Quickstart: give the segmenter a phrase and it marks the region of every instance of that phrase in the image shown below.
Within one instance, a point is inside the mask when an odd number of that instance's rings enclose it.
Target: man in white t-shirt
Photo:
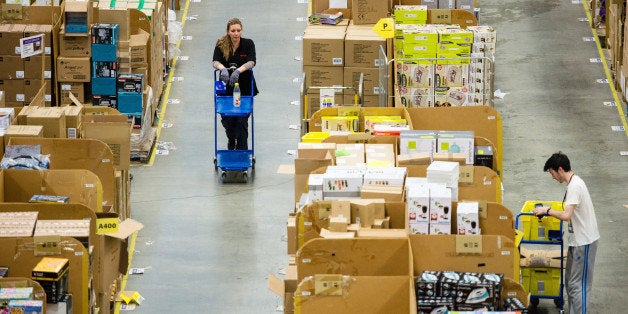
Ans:
[[[585,314],[588,310],[588,303],[592,285],[594,265],[598,241],[600,237],[595,212],[588,189],[584,181],[571,170],[570,161],[565,154],[559,152],[552,155],[545,163],[544,170],[549,172],[553,179],[561,183],[567,183],[567,189],[563,201],[563,210],[553,210],[547,207],[534,208],[534,215],[539,216],[548,215],[568,222],[568,232],[567,243],[569,247],[565,270],[565,282],[569,306],[569,314]]]

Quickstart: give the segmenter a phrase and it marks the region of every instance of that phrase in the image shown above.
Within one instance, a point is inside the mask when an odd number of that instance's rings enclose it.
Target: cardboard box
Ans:
[[[358,25],[363,24],[373,24],[377,23],[380,19],[388,16],[391,6],[391,2],[387,0],[352,0],[352,15],[354,24]]]
[[[344,66],[344,43],[345,31],[344,27],[339,26],[339,27],[334,26],[326,27],[327,31],[325,32],[309,32],[307,26],[303,38],[303,66],[335,66],[340,67]]]
[[[132,68],[136,68],[147,67],[150,54],[148,50],[149,45],[148,44],[151,35],[140,29],[138,34],[134,34],[130,36],[129,44],[130,50],[130,63]]]
[[[385,186],[374,184],[366,184],[362,186],[360,193],[360,197],[365,199],[374,198],[378,198],[383,199],[387,201],[394,202],[398,202],[403,201],[404,197],[404,190],[402,186]]]
[[[321,66],[307,66],[303,65],[303,71],[305,74],[306,83],[308,87],[340,87],[344,86],[343,75],[343,67]],[[311,89],[311,92],[319,94],[319,89]],[[341,90],[337,93],[341,99]],[[341,101],[336,102],[340,103]]]
[[[71,92],[80,102],[85,103],[85,88],[83,82],[59,82],[60,100],[61,106],[73,103],[69,96]]]
[[[131,130],[132,126],[128,122],[126,116],[122,115],[84,115],[82,119],[81,130],[81,137],[88,138],[98,139],[108,144],[112,151],[114,156],[114,164],[116,169],[123,170],[128,170],[130,163],[130,144]]]
[[[123,8],[111,8],[108,6],[104,8],[100,7],[98,11],[98,22],[100,23],[119,24],[119,37],[121,41],[128,41],[130,34],[130,21],[129,14],[125,7]]]
[[[365,161],[368,166],[373,165],[371,166],[382,167],[384,166],[389,167],[395,166],[396,161],[395,158],[394,145],[390,144],[365,144]]]
[[[66,36],[66,34],[62,29],[59,33],[59,56],[66,57],[91,57],[91,38],[88,36]]]
[[[386,51],[386,40],[383,38],[375,34],[371,35],[357,34],[348,33],[351,27],[349,27],[345,40],[345,53],[344,51],[345,59],[345,66],[350,67],[365,67],[374,68],[379,66],[380,50],[379,46],[383,47],[384,54]]]
[[[89,82],[91,78],[90,73],[91,65],[89,57],[65,57],[61,56],[57,58],[57,80],[61,82]]]
[[[297,250],[297,238],[296,221],[296,217],[294,216],[289,216],[287,222],[287,253],[290,254],[295,254]]]
[[[51,78],[51,69],[50,60],[43,55],[37,55],[35,56],[31,56],[23,59],[24,70],[23,77],[26,79],[34,79]],[[48,77],[46,77],[46,72],[47,74]]]
[[[352,0],[344,0],[341,2],[337,1],[333,1],[330,4],[330,0],[311,0],[312,10],[313,13],[331,13],[333,14],[341,11],[343,15],[343,19],[347,20],[352,18],[351,14]],[[330,5],[339,3],[339,5],[335,5],[330,7]]]
[[[20,56],[8,55],[0,55],[0,79],[23,79],[25,76],[25,67],[24,60]],[[41,62],[40,65],[40,73],[41,71]]]
[[[24,82],[24,101],[27,105],[31,103],[39,91],[45,83],[46,82],[41,79],[25,79]],[[46,93],[48,95],[52,94],[49,88],[47,88]]]
[[[416,308],[412,276],[406,276],[339,276],[335,278],[331,276],[313,276],[301,281],[295,293],[295,306],[299,313],[323,313],[332,308],[334,312],[343,313],[416,313]],[[319,286],[336,287],[336,289],[322,290]]]
[[[295,159],[294,164],[295,171],[294,175],[294,185],[295,200],[298,200],[301,196],[301,194],[306,192],[308,178],[311,172],[322,167],[326,167],[332,165],[333,163],[332,155],[328,151],[312,150],[306,150],[299,152],[299,156]]]
[[[65,3],[65,8],[64,12],[65,16],[64,21],[64,27],[62,27],[66,33],[67,36],[84,36],[89,37],[90,26],[92,23],[92,7],[91,3],[82,1],[69,1]]]
[[[4,56],[15,55],[20,55],[20,39],[24,37],[25,24],[3,24],[0,27],[0,55],[6,55]]]
[[[27,117],[27,123],[30,125],[39,125],[43,126],[43,137],[50,138],[66,138],[66,132],[65,117],[63,109],[59,108],[37,108],[36,110],[30,113]]]
[[[360,67],[344,67],[344,82],[343,86],[353,87],[355,89],[346,89],[344,93],[352,96],[356,94],[358,90],[359,84],[360,74],[363,74],[363,91],[365,96],[372,95],[379,95],[380,91],[379,82],[379,69],[371,67],[372,68]]]
[[[0,90],[4,90],[6,99],[5,104],[10,107],[19,107],[24,105],[25,98],[24,91],[24,83],[22,79],[13,79],[11,80],[0,80]]]
[[[384,239],[378,238],[332,239],[312,239],[302,246],[297,257],[297,272],[299,280],[317,274],[336,274],[366,276],[409,276],[412,272],[412,262],[411,249],[407,237],[405,238]]]

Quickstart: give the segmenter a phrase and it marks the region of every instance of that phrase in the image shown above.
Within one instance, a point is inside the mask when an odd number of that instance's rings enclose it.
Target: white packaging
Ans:
[[[437,152],[464,153],[466,156],[466,164],[471,165],[474,163],[474,131],[439,131],[437,139]]]
[[[429,234],[429,222],[425,221],[410,221],[409,224],[409,233],[412,234]]]
[[[407,131],[401,131],[399,137],[400,141],[399,154],[408,154],[422,152],[426,152],[432,154],[436,152],[437,136],[437,132],[432,130],[409,130]]]
[[[427,179],[429,183],[439,183],[444,185],[447,187],[457,187],[459,178],[459,162],[439,161],[434,161],[428,166],[427,171]]]
[[[308,180],[308,197],[310,202],[319,201],[319,200],[323,200],[323,179],[324,175],[322,174],[310,174]]]
[[[436,64],[435,67],[435,78],[434,85],[437,87],[441,86],[444,87],[462,87],[468,85],[469,68],[469,64]]]
[[[384,185],[393,186],[402,186],[404,185],[407,168],[403,167],[368,167],[364,175],[364,184]]]
[[[6,130],[9,126],[15,117],[14,108],[8,108],[0,108],[0,129]]]
[[[428,187],[425,186],[421,187],[416,187],[412,188],[407,191],[406,199],[408,215],[408,219],[409,223],[418,222],[420,221],[427,222],[429,221],[430,191]]]
[[[430,223],[434,222],[441,223],[451,223],[452,202],[451,189],[447,188],[443,188],[438,186],[430,186],[430,206],[429,210],[430,214]]]
[[[430,231],[429,234],[451,234],[451,224],[449,223],[431,223],[431,221],[429,227]]]
[[[461,235],[475,235],[480,234],[479,221],[479,206],[478,202],[460,202],[457,206],[457,233]]]
[[[399,82],[401,87],[415,87],[426,88],[433,87],[434,70],[434,66],[431,64],[416,64],[404,63],[399,66],[400,72],[397,74],[401,76]]]
[[[432,88],[426,88],[404,87],[399,87],[400,100],[403,106],[408,108],[417,107],[433,107],[434,101],[434,94]]]

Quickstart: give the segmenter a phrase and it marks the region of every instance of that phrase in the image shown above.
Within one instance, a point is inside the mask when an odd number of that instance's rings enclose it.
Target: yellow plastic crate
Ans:
[[[524,240],[540,240],[538,241],[548,240],[548,234],[550,230],[560,230],[562,221],[556,218],[546,216],[540,220],[534,216],[521,216],[519,229],[523,231]],[[540,203],[546,206],[550,206],[553,211],[563,211],[563,206],[562,202],[552,201],[545,201],[531,200],[525,202],[521,212],[526,213],[532,212],[535,207],[535,204]]]
[[[308,143],[321,143],[322,141],[330,136],[330,132],[310,132],[302,136],[301,141],[301,142]]]
[[[521,270],[523,286],[526,291],[532,295],[549,296],[558,296],[560,291],[560,284],[561,268],[550,268],[522,267]]]

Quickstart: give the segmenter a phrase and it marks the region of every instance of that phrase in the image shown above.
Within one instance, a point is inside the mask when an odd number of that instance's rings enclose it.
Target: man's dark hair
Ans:
[[[571,170],[570,161],[568,157],[566,155],[559,151],[559,152],[553,154],[546,162],[543,169],[545,173],[546,172],[550,169],[555,170],[553,171],[558,171],[559,166],[560,167],[566,172],[570,171]]]

